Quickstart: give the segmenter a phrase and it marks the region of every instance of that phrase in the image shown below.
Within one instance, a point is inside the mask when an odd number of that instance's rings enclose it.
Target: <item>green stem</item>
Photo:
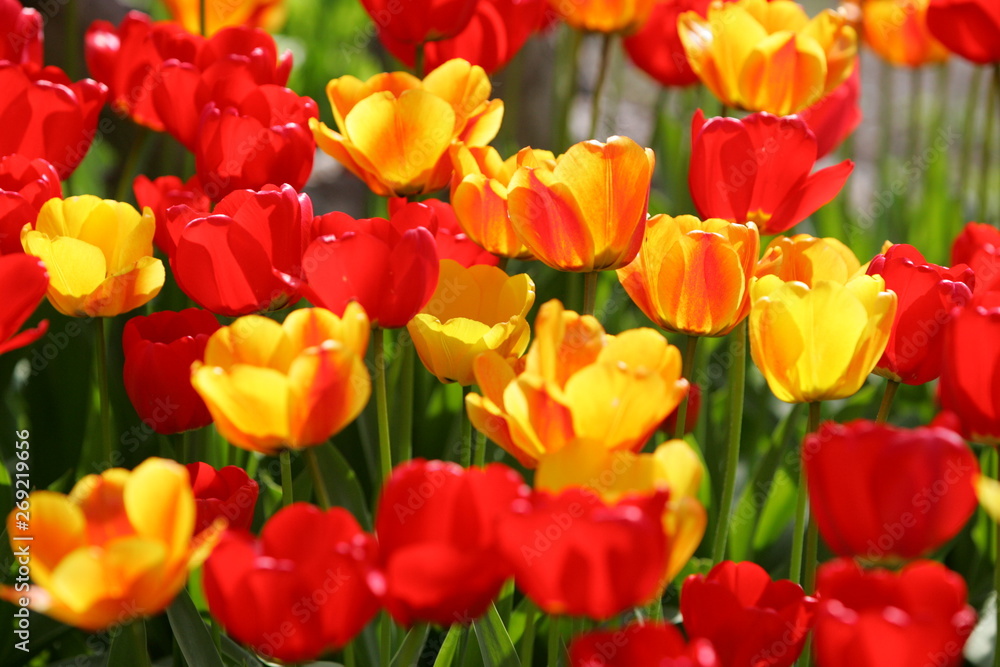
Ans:
[[[145,625],[145,620],[141,617],[129,623],[129,630],[133,635],[137,653],[134,657],[137,662],[133,663],[134,667],[151,667],[151,663],[147,647],[147,635]]]
[[[591,114],[591,123],[588,138],[593,139],[597,138],[596,134],[600,123],[600,105],[603,89],[607,76],[608,65],[610,60],[613,37],[613,33],[604,33],[602,37],[601,51],[598,72],[592,99]]]
[[[343,651],[344,667],[356,667],[356,660],[354,642],[350,641],[344,648]]]
[[[877,423],[885,423],[888,418],[895,395],[901,383],[888,378],[885,389],[876,420]]]
[[[549,615],[549,621],[547,651],[547,667],[558,667],[559,663],[560,643],[561,643],[560,630],[560,623],[561,617],[554,615]]]
[[[528,600],[525,607],[525,629],[522,636],[519,654],[521,659],[521,667],[532,667],[534,646],[536,627],[537,609],[532,602]]]
[[[467,468],[471,467],[472,457],[472,425],[465,409],[465,399],[471,391],[471,386],[462,386],[462,399],[459,411],[459,418],[461,421],[461,434],[462,439],[459,459],[462,467]]]
[[[399,650],[392,662],[397,667],[411,667],[416,664],[425,642],[429,628],[427,623],[417,623],[407,633]]]
[[[373,331],[374,337],[374,356],[377,411],[379,438],[380,467],[383,483],[389,476],[392,469],[388,408],[386,381],[386,364],[384,352],[384,343],[386,332],[383,328],[377,328]]]
[[[712,550],[713,564],[717,564],[724,559],[732,508],[739,457],[744,402],[746,363],[747,320],[745,319],[734,329],[731,349],[734,362],[731,370],[729,396],[730,400],[726,464],[725,474]]]
[[[807,594],[813,594],[815,590],[815,585],[818,551],[818,525],[814,517],[810,516],[810,520],[807,530],[805,552],[805,560],[803,588]]]
[[[206,7],[208,0],[200,0],[199,5],[199,29],[202,37],[208,37],[208,30],[206,12]]]
[[[423,79],[424,75],[426,48],[426,43],[422,42],[415,47],[414,68],[415,77]]]
[[[987,99],[985,127],[981,151],[979,199],[979,219],[985,221],[990,212],[989,207],[989,176],[991,164],[993,138],[994,134],[997,96],[1000,92],[1000,66],[993,70],[992,84],[987,93]]]
[[[412,439],[414,406],[415,360],[415,349],[408,333],[400,332],[400,339],[406,335],[406,344],[402,350],[400,362],[401,368],[397,390],[399,398],[399,404],[396,412],[398,416],[398,427],[397,432],[398,440],[395,444],[395,460],[402,462],[412,460]]]
[[[961,151],[959,165],[959,176],[958,185],[960,189],[961,199],[964,203],[970,180],[970,174],[972,167],[973,138],[976,134],[975,129],[976,113],[980,107],[980,92],[985,69],[977,66],[972,72],[968,96],[966,103]]]
[[[116,188],[115,195],[115,199],[121,202],[125,201],[132,183],[132,179],[142,153],[148,134],[148,129],[143,126],[138,126],[136,133],[130,145]]]
[[[568,47],[564,50],[566,62],[561,70],[569,73],[566,88],[561,96],[556,98],[559,111],[556,117],[559,122],[555,132],[556,140],[553,148],[557,153],[565,150],[568,146],[570,133],[569,128],[571,112],[578,85],[579,68],[577,66],[578,57],[582,41],[582,35],[579,31],[568,29],[569,33],[568,40]]]
[[[282,506],[287,507],[293,503],[293,483],[291,465],[291,455],[289,449],[283,449],[279,455],[281,475],[282,497]]]
[[[923,82],[923,68],[913,68],[910,73],[911,83],[910,101],[908,106],[909,110],[909,125],[908,130],[906,160],[914,159],[919,151],[919,140],[923,129],[921,124],[922,118]]]
[[[692,378],[699,336],[689,335],[686,338],[686,345],[684,353],[682,369],[682,377],[688,380],[689,384],[689,389],[682,399],[676,410],[676,421],[673,438],[678,439],[683,438],[686,431],[687,414],[690,394],[694,386]]]
[[[584,274],[584,288],[583,307],[582,314],[589,315],[594,315],[596,303],[597,284],[599,272],[593,271]]]
[[[808,493],[805,467],[800,459],[800,466],[795,517],[795,526],[793,534],[791,569],[790,579],[796,583],[802,583],[802,573],[804,540],[806,531],[805,522],[808,503]],[[812,401],[809,405],[809,416],[807,433],[813,433],[818,429],[820,418],[820,404]],[[811,566],[815,569],[815,561]]]
[[[383,667],[389,667],[392,656],[392,619],[388,612],[383,612],[380,630],[380,649],[379,664]]]
[[[474,465],[480,468],[485,467],[486,445],[486,435],[477,431],[476,436],[476,441],[473,462]]]
[[[112,458],[113,446],[112,424],[110,408],[110,399],[107,368],[106,317],[96,317],[96,329],[95,342],[100,401],[102,452],[105,461],[110,462]]]
[[[327,511],[331,506],[331,502],[328,490],[324,479],[320,469],[319,461],[314,449],[310,447],[305,450],[307,464],[310,470],[319,504],[322,509]]]

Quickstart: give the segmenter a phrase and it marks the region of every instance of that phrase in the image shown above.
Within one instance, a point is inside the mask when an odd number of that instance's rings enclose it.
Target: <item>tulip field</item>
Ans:
[[[6,667],[1000,667],[1000,0],[198,0],[0,0],[0,406],[0,665]]]

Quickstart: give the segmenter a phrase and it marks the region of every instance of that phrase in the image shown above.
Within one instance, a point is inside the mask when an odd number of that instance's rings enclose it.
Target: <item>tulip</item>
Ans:
[[[246,0],[234,3],[230,0],[164,0],[165,5],[175,21],[182,25],[187,32],[212,35],[229,26],[243,26],[262,27],[272,30],[279,28],[285,16],[284,0]],[[201,20],[204,15],[206,25],[202,26]]]
[[[675,87],[688,86],[699,82],[699,76],[691,69],[678,30],[678,18],[684,13],[692,11],[703,17],[707,16],[710,0],[656,0],[648,19],[636,32],[623,40],[623,46],[627,55],[636,66],[665,87]]]
[[[820,100],[796,115],[804,120],[817,139],[817,159],[824,157],[836,148],[854,132],[862,120],[862,111],[860,105],[860,63],[856,63],[851,74],[846,81]]]
[[[133,190],[138,206],[152,209],[157,224],[154,236],[154,243],[168,258],[175,253],[177,239],[184,227],[190,220],[188,216],[171,216],[166,213],[172,206],[185,205],[190,214],[203,213],[208,215],[211,209],[211,201],[205,193],[197,175],[193,176],[186,182],[175,176],[163,176],[151,181],[147,176],[141,174],[133,181]]]
[[[498,532],[514,501],[525,496],[528,491],[517,472],[499,464],[492,464],[484,468],[464,469],[453,463],[417,459],[397,466],[383,487],[376,516],[376,532],[379,540],[381,567],[385,577],[384,605],[395,621],[407,627],[421,620],[445,626],[455,623],[467,624],[484,613],[512,573],[511,566],[501,557]]]
[[[97,133],[99,113],[104,104],[108,89],[104,85],[90,79],[72,83],[63,71],[53,67],[37,69],[0,61],[0,90],[6,91],[0,102],[0,115],[6,119],[4,131],[0,136],[0,155],[19,154],[30,159],[41,158],[51,163],[62,179],[66,179],[82,161]]]
[[[517,372],[499,355],[488,351],[474,360],[474,376],[483,394],[469,394],[465,401],[471,423],[529,469],[535,467],[542,456],[556,451],[578,438],[599,440],[610,451],[639,451],[666,416],[678,405],[689,385],[681,376],[680,350],[668,344],[664,337],[651,329],[633,329],[614,336],[606,334],[596,318],[564,310],[561,303],[554,299],[541,307],[535,322],[535,338],[524,359],[523,369]]]
[[[545,0],[480,0],[475,2],[472,17],[462,30],[450,38],[424,42],[421,47],[415,42],[398,39],[395,31],[389,31],[389,24],[379,23],[379,39],[389,52],[410,68],[416,65],[416,49],[424,48],[424,67],[428,70],[435,69],[450,59],[461,58],[482,68],[488,75],[503,69],[521,49],[532,34],[541,28],[548,4]],[[411,22],[405,29],[411,29],[415,24]],[[378,14],[373,13],[373,17],[378,22]]]
[[[496,136],[503,114],[503,101],[488,99],[492,89],[484,69],[454,58],[432,71],[422,81],[404,72],[384,73],[362,82],[350,75],[331,80],[326,88],[339,133],[314,119],[309,123],[318,146],[366,183],[375,194],[386,196],[408,196],[431,192],[446,186],[451,174],[451,162],[447,154],[450,145],[459,140],[470,146],[484,146]]]
[[[516,586],[546,614],[584,616],[596,620],[604,620],[631,607],[645,604],[655,597],[660,585],[668,545],[661,519],[669,493],[661,490],[646,496],[630,496],[609,505],[590,491],[570,487],[557,494],[540,491],[512,503],[512,514],[502,522],[500,530],[501,551],[513,568]]]
[[[689,175],[689,187],[695,206],[703,218],[716,217],[738,223],[755,222],[763,235],[772,235],[788,230],[828,203],[840,192],[853,169],[850,159],[810,174],[817,158],[817,140],[804,121],[798,118],[779,118],[766,113],[754,114],[743,119],[723,118],[706,119],[699,109],[692,121],[692,154]]]
[[[205,402],[220,434],[237,447],[274,455],[282,448],[296,449],[321,444],[338,432],[360,414],[371,393],[370,378],[364,363],[370,328],[367,317],[359,306],[352,304],[346,308],[342,318],[320,308],[294,310],[281,325],[262,316],[252,315],[241,318],[213,334],[206,345],[204,363],[196,361],[191,368],[193,386]]]
[[[215,201],[238,189],[260,189],[272,183],[286,184],[297,190],[304,186],[312,170],[315,144],[308,124],[319,117],[318,108],[311,98],[299,96],[289,89],[271,85],[262,85],[242,99],[237,106],[221,106],[211,101],[203,110],[195,150],[196,168],[206,193]]]
[[[59,176],[51,164],[40,158],[32,159],[16,154],[0,157],[0,254],[4,255],[24,252],[20,239],[21,230],[27,225],[34,225],[43,204],[50,199],[63,197]]]
[[[778,237],[772,240],[765,250],[756,270],[756,276],[775,275],[785,282],[797,281],[812,286],[823,279],[843,284],[862,274],[860,262],[851,250],[840,241],[832,237],[822,238],[813,237],[807,234],[800,234],[790,237]]]
[[[177,462],[152,457],[130,471],[115,467],[98,475],[90,474],[79,480],[68,495],[44,490],[32,492],[24,502],[30,508],[31,554],[30,572],[33,583],[28,590],[17,591],[12,587],[0,587],[0,597],[12,603],[27,597],[31,609],[65,623],[93,633],[142,616],[156,615],[166,608],[187,582],[190,571],[200,566],[215,544],[221,524],[192,537],[197,512],[186,469]],[[25,532],[18,525],[18,508],[8,516],[7,529],[13,550],[26,543],[15,540]]]
[[[556,159],[554,167],[543,164],[520,166],[509,181],[508,192],[509,217],[515,232],[533,256],[552,268],[565,271],[588,272],[620,268],[633,260],[641,245],[646,219],[654,159],[652,150],[643,148],[627,137],[611,137],[606,144],[595,141],[577,143]]]
[[[435,199],[428,199],[418,203],[429,210],[429,216],[420,224],[433,234],[439,260],[450,259],[467,268],[476,265],[498,266],[499,258],[487,251],[465,233],[457,219],[456,212],[451,204]],[[391,198],[388,208],[391,217],[411,203],[402,198]]]
[[[927,11],[930,0],[866,0],[862,5],[863,16],[862,33],[864,40],[875,53],[890,64],[918,67],[928,64],[946,62],[951,53],[930,33],[927,21]]]
[[[617,272],[620,282],[640,310],[662,328],[695,336],[720,336],[728,333],[748,315],[750,307],[749,283],[753,277],[759,251],[759,238],[755,224],[732,224],[720,219],[712,218],[702,221],[693,216],[677,216],[658,215],[648,220],[641,250],[634,260]]]
[[[218,470],[204,462],[197,462],[186,465],[195,499],[196,511],[195,534],[208,527],[221,517],[230,528],[249,531],[259,491],[257,482],[249,478],[245,470],[236,466],[226,466]]]
[[[952,52],[974,63],[981,64],[988,64],[1000,62],[1000,6],[991,0],[931,0],[927,10],[927,26],[931,33]]]
[[[952,412],[957,417],[959,432],[967,439],[988,444],[1000,444],[1000,393],[993,391],[1000,369],[1000,292],[987,292],[975,297],[965,308],[959,309],[945,327],[939,397],[943,409]]]
[[[645,623],[633,622],[618,630],[596,631],[576,636],[569,648],[569,667],[632,667],[643,665],[662,667],[722,667],[710,642],[703,639],[696,639],[688,643],[676,627],[660,622]]]
[[[138,124],[159,132],[164,130],[164,125],[153,103],[153,91],[160,83],[160,67],[171,58],[184,63],[192,61],[204,42],[203,38],[188,32],[174,22],[153,22],[147,14],[134,10],[129,12],[117,27],[104,20],[94,21],[87,29],[84,39],[84,53],[88,69],[94,78],[108,87],[110,106],[121,115],[130,117]]]
[[[451,147],[451,157],[454,167],[454,175],[451,187],[451,200],[455,213],[462,228],[471,239],[492,253],[509,258],[528,259],[531,255],[518,236],[511,223],[508,213],[508,186],[517,167],[544,164],[550,168],[555,167],[555,156],[549,151],[526,149],[504,161],[494,147],[468,147],[462,144]]]
[[[0,60],[40,69],[43,64],[43,33],[44,19],[38,11],[32,8],[26,8],[17,0],[0,0],[0,31],[8,37],[0,45]]]
[[[220,326],[210,312],[191,308],[179,312],[163,311],[147,316],[134,317],[127,322],[123,333],[122,346],[125,355],[124,372],[124,385],[130,401],[144,423],[158,433],[172,434],[207,426],[212,420],[207,408],[191,384],[190,369],[193,362],[202,361],[207,340]]]
[[[631,494],[649,495],[664,489],[669,490],[669,499],[662,517],[663,530],[667,538],[667,550],[662,577],[662,585],[672,580],[689,561],[703,538],[707,522],[707,515],[697,496],[705,468],[694,451],[684,440],[673,440],[659,445],[653,453],[609,452],[599,441],[579,440],[541,459],[535,477],[535,488],[553,493],[572,487],[582,487],[599,496],[604,502],[612,504]]]
[[[47,295],[50,302],[59,312],[69,316],[110,317],[142,306],[158,294],[164,282],[165,274],[161,260],[153,257],[152,241],[155,224],[151,210],[145,208],[142,215],[130,205],[89,195],[52,200],[42,206],[34,230],[26,226],[20,235],[24,251],[43,260],[50,271],[50,281]]]
[[[337,211],[315,218],[311,233],[313,237],[302,258],[303,281],[285,277],[290,286],[302,293],[314,304],[341,314],[350,302],[359,302],[374,326],[385,328],[401,328],[428,303],[437,285],[439,268],[434,238],[425,225],[431,222],[433,212],[426,206],[414,203],[401,208],[388,220],[380,218],[357,220]]]
[[[962,663],[962,649],[976,622],[976,612],[966,603],[967,591],[963,578],[935,561],[917,561],[896,572],[879,569],[864,571],[853,561],[842,559],[822,565],[818,572],[817,596],[820,600],[816,617],[813,648],[817,667],[908,667],[927,664],[954,667]]]
[[[764,111],[780,116],[786,116],[806,108],[836,88],[851,74],[857,49],[857,35],[844,16],[832,10],[825,10],[810,20],[801,6],[789,0],[739,0],[735,2],[709,6],[707,18],[692,10],[681,15],[678,24],[678,31],[692,69],[719,100],[728,106],[754,111]]]
[[[654,0],[618,0],[611,2],[604,0],[575,0],[571,2],[553,2],[551,6],[570,27],[581,31],[592,32],[629,34],[645,23],[652,12]]]
[[[454,37],[462,32],[474,15],[477,0],[422,0],[400,4],[394,3],[390,0],[362,0],[362,5],[375,24],[380,40],[390,40],[413,46]]]
[[[954,240],[951,251],[951,264],[966,264],[973,270],[975,277],[975,294],[996,290],[1000,283],[1000,230],[989,224],[970,222]]]
[[[839,555],[860,557],[873,561],[885,559],[910,559],[922,556],[946,543],[958,533],[974,513],[977,504],[972,483],[979,469],[976,458],[958,435],[948,429],[935,427],[910,430],[860,420],[844,425],[828,422],[804,440],[802,457],[807,476],[811,511],[825,542]],[[853,500],[849,505],[842,502],[847,496]]]
[[[176,234],[176,248],[169,261],[178,286],[199,305],[216,314],[235,316],[284,308],[296,302],[300,296],[275,272],[296,275],[300,272],[312,217],[312,205],[309,197],[284,184],[280,189],[270,185],[260,191],[238,190],[224,197],[212,214],[185,206],[174,206],[169,210],[167,225],[169,231]]]
[[[234,639],[249,645],[265,658],[290,663],[312,661],[324,653],[346,646],[378,612],[382,583],[377,571],[377,543],[370,534],[365,533],[347,510],[337,507],[324,511],[303,502],[279,510],[265,525],[258,540],[244,530],[228,530],[204,566],[203,585],[210,612]]]
[[[974,274],[969,267],[962,265],[949,268],[927,263],[920,252],[911,246],[898,243],[871,261],[867,274],[880,275],[885,279],[886,288],[897,293],[898,305],[886,350],[876,366],[875,372],[894,381],[915,385],[928,382],[940,376],[944,327],[951,320],[954,307],[965,305],[972,297]]]
[[[441,260],[438,286],[426,306],[408,323],[407,328],[419,356],[426,368],[442,382],[457,382],[465,387],[474,384],[473,360],[481,353],[490,350],[509,362],[521,356],[527,348],[530,332],[527,315],[535,300],[534,283],[527,274],[509,276],[500,268],[478,265],[467,269],[451,259]]]
[[[18,332],[21,327],[34,312],[45,295],[49,284],[49,277],[44,264],[34,257],[20,254],[8,256],[0,256],[0,284],[7,289],[7,296],[0,306],[0,354],[23,347],[39,339],[48,330],[48,320],[43,320],[34,328]]]
[[[885,284],[881,276],[861,276],[845,284],[827,280],[817,280],[810,286],[800,282],[783,282],[778,276],[768,275],[753,281],[751,288],[752,304],[749,325],[752,358],[776,397],[790,403],[823,401],[849,397],[858,391],[882,354],[888,341],[897,301],[896,294],[885,290]]]
[[[790,667],[798,658],[814,619],[816,599],[806,595],[800,586],[789,580],[772,580],[765,570],[755,563],[725,561],[715,566],[707,575],[698,574],[689,576],[685,581],[681,593],[681,611],[687,636],[692,639],[710,639],[718,655],[720,664],[733,667],[747,665],[755,667]]]

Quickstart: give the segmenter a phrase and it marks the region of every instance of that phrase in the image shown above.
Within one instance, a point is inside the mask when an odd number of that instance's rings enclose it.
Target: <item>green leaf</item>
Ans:
[[[147,648],[145,622],[141,618],[133,621],[127,625],[121,626],[117,629],[117,633],[112,640],[108,657],[108,667],[150,667],[150,660]]]
[[[332,443],[328,443],[315,448],[320,467],[333,505],[344,507],[352,513],[365,530],[372,530],[372,520],[361,485],[355,472],[350,464]]]
[[[198,665],[198,667],[225,667],[208,628],[198,612],[194,603],[186,590],[182,589],[171,605],[167,608],[167,616],[176,639],[186,662],[190,665]]]
[[[401,646],[390,663],[392,667],[415,667],[418,661],[429,632],[429,627],[427,623],[419,623],[411,628],[406,635]]]
[[[753,548],[758,551],[775,542],[786,528],[794,515],[796,503],[797,484],[784,468],[779,468],[774,477],[767,500],[760,515],[753,543]]]
[[[465,627],[460,624],[453,624],[450,628],[440,649],[434,663],[434,667],[451,667],[459,649],[461,637]]]
[[[504,625],[495,605],[491,604],[486,614],[472,623],[486,667],[519,667],[519,662],[517,653]]]

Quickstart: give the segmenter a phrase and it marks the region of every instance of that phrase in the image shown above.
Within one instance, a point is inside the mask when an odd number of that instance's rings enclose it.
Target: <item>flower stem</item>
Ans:
[[[558,667],[559,663],[560,635],[560,625],[561,617],[554,615],[549,615],[549,621],[547,651],[547,667]]]
[[[393,433],[393,459],[398,463],[409,461],[412,457],[412,437],[414,406],[415,359],[416,355],[412,340],[404,328],[397,337],[397,346],[401,351],[399,364],[401,369],[396,379],[395,393],[399,398],[395,411],[397,427]]]
[[[113,445],[112,425],[110,407],[110,399],[107,368],[106,318],[102,317],[95,318],[96,328],[95,343],[100,402],[101,430],[101,449],[104,460],[110,463],[112,457]]]
[[[689,398],[694,385],[692,380],[693,370],[695,364],[697,345],[699,336],[689,335],[687,337],[683,360],[682,373],[682,377],[688,380],[689,384],[688,390],[682,399],[676,410],[676,422],[673,437],[677,439],[683,438],[686,431],[687,414],[689,403]]]
[[[391,617],[387,611],[384,611],[381,619],[380,636],[380,647],[379,664],[383,667],[389,667],[392,657],[392,626],[393,622]]]
[[[800,459],[800,466],[792,550],[790,579],[796,583],[802,583],[803,548],[806,530],[805,526],[806,512],[808,505],[808,494],[805,467]],[[809,416],[807,434],[815,432],[818,428],[820,419],[820,402],[810,402],[809,407]],[[811,569],[815,570],[815,547],[813,545]],[[807,570],[811,566],[807,565]],[[807,577],[811,575],[807,572]]]
[[[532,667],[534,642],[535,638],[537,610],[534,604],[530,600],[526,602],[525,611],[525,629],[522,636],[519,654],[521,659],[521,667]]]
[[[423,79],[424,75],[425,64],[426,46],[426,42],[421,42],[415,47],[414,68],[415,77]]]
[[[206,11],[208,0],[200,0],[199,5],[199,29],[202,37],[208,37],[208,31]]]
[[[600,105],[603,89],[607,76],[607,72],[611,54],[611,47],[614,36],[610,33],[604,33],[602,37],[601,50],[598,72],[592,100],[591,113],[591,123],[588,135],[588,139],[597,139],[596,135],[600,122]]]
[[[143,126],[137,126],[136,133],[132,140],[116,187],[115,196],[116,200],[123,202],[126,200],[132,180],[133,175],[136,170],[144,146],[149,133],[147,128]]]
[[[318,458],[313,448],[308,448],[305,452],[307,460],[307,464],[310,469],[314,487],[320,507],[324,510],[330,509],[331,505],[330,496],[320,469]]]
[[[1000,66],[993,69],[992,83],[987,93],[987,99],[985,127],[981,152],[979,201],[979,220],[986,220],[990,213],[989,204],[989,179],[994,131],[996,123],[996,103],[997,97],[1000,93]]]
[[[556,139],[554,149],[557,153],[565,150],[568,146],[570,137],[569,126],[573,103],[578,85],[578,79],[579,69],[577,65],[578,57],[582,40],[582,34],[576,30],[568,29],[567,47],[563,50],[565,62],[559,70],[568,72],[568,81],[562,95],[557,94],[556,101],[558,112],[556,116],[559,122],[555,134]]]
[[[473,461],[474,465],[480,468],[485,467],[486,443],[487,437],[481,432],[476,431],[476,442]]]
[[[599,272],[593,271],[584,274],[584,293],[582,314],[589,315],[594,315],[596,303],[597,284]]]
[[[282,497],[282,506],[287,507],[293,503],[293,483],[291,465],[291,455],[289,449],[283,449],[279,455],[281,475]]]
[[[885,423],[888,418],[895,395],[899,387],[900,382],[889,379],[887,382],[876,420],[877,423]]]
[[[977,112],[980,106],[979,98],[984,72],[982,67],[975,67],[972,73],[968,91],[968,97],[966,103],[963,132],[963,136],[959,164],[959,174],[958,185],[960,189],[960,199],[964,202],[970,180],[970,171],[972,167],[973,138],[976,134],[974,128]]]
[[[377,328],[373,331],[374,337],[374,356],[377,411],[381,475],[383,482],[389,477],[392,467],[387,393],[386,384],[386,367],[384,351],[385,329]]]
[[[734,360],[730,376],[729,403],[729,416],[726,467],[712,550],[713,564],[717,564],[724,559],[732,508],[739,457],[744,402],[746,363],[747,320],[745,320],[734,329],[731,345],[732,356]]]
[[[461,433],[462,440],[460,454],[460,464],[465,468],[470,468],[472,460],[472,425],[465,408],[465,399],[471,391],[471,386],[462,386],[462,399],[459,411],[459,417],[461,421]]]

